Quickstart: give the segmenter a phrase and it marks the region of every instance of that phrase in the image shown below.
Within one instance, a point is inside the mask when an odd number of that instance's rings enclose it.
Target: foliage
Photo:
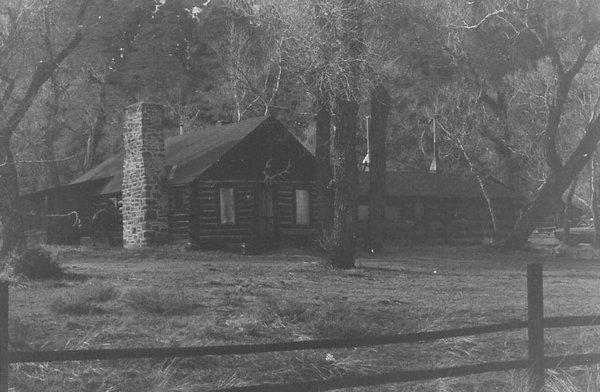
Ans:
[[[35,248],[30,248],[19,254],[15,257],[12,264],[14,273],[34,279],[47,279],[56,278],[62,276],[64,272],[63,269],[55,257],[48,251],[40,247]]]
[[[555,134],[557,154],[564,164],[577,145],[594,111],[596,100],[598,49],[594,47],[571,85],[556,132],[548,130],[549,108],[557,99],[557,58],[567,70],[587,43],[593,41],[598,21],[597,1],[582,1],[573,6],[565,0],[547,1],[524,12],[517,1],[485,1],[461,2],[434,0],[428,2],[377,0],[227,0],[203,2],[198,0],[91,2],[85,13],[81,42],[41,85],[10,141],[16,159],[21,190],[28,191],[67,182],[121,148],[123,106],[136,100],[149,99],[165,104],[170,134],[179,126],[184,133],[220,120],[231,121],[263,114],[275,114],[302,139],[311,142],[316,98],[322,93],[332,100],[337,95],[351,96],[359,104],[358,116],[368,115],[368,93],[376,83],[385,86],[392,98],[387,145],[388,169],[427,170],[433,150],[431,121],[436,116],[448,133],[437,139],[441,166],[445,171],[467,172],[470,166],[454,143],[458,139],[481,173],[494,175],[528,201],[552,174],[546,153],[547,135]],[[39,63],[62,49],[77,30],[77,2],[57,1],[21,10],[19,1],[8,1],[9,9],[20,9],[18,24],[9,24],[9,15],[0,18],[5,30],[18,26],[0,42],[7,55],[0,60],[0,90],[12,93],[3,108],[7,114],[18,105]],[[589,181],[581,180],[576,194],[590,204]],[[40,26],[43,34],[26,26]],[[356,149],[364,148],[359,137]],[[356,80],[347,78],[358,71]]]

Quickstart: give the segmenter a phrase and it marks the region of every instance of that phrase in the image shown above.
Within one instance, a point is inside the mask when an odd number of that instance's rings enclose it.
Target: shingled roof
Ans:
[[[267,117],[257,117],[234,123],[200,129],[186,134],[165,138],[165,146],[166,164],[169,171],[168,181],[170,185],[179,185],[191,182],[215,163],[234,146],[269,120],[274,121]],[[123,160],[124,153],[120,153],[111,157],[73,181],[68,185],[75,185],[105,180],[106,182],[98,193],[103,194],[121,192]]]
[[[230,124],[199,129],[184,135],[170,137],[165,139],[166,166],[169,171],[168,181],[170,185],[181,185],[191,182],[219,160],[233,147],[268,121],[277,121],[268,117],[257,117]],[[420,171],[418,172],[387,172],[386,177],[386,194],[391,196],[408,197],[470,198],[483,198],[476,176],[467,174],[433,173]],[[122,182],[123,152],[110,157],[69,184],[74,186],[81,185],[98,187],[93,193],[102,194],[110,194],[120,192]],[[487,188],[492,198],[515,198],[511,191],[497,180],[490,178],[487,182]],[[361,173],[359,180],[359,189],[363,195],[368,193],[369,181],[368,173]]]
[[[386,194],[390,196],[407,197],[464,198],[484,198],[477,178],[473,175],[467,175],[443,173],[433,173],[422,171],[418,172],[386,172]],[[487,189],[491,198],[514,198],[513,193],[504,185],[491,177],[486,183]],[[369,173],[362,172],[359,178],[359,188],[362,194],[368,194],[369,184]]]

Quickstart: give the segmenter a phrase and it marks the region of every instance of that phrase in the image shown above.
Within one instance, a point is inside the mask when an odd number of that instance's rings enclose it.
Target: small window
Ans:
[[[220,220],[221,224],[235,224],[235,213],[234,192],[234,188],[220,188]]]
[[[369,215],[369,206],[367,205],[359,205],[358,208],[358,220],[361,221],[368,221]]]
[[[309,190],[295,189],[296,207],[296,225],[310,225],[310,207]]]

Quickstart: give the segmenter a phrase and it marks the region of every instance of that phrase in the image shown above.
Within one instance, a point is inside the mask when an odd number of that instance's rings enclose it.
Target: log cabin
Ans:
[[[316,166],[314,157],[282,123],[271,117],[252,118],[236,123],[197,129],[182,135],[164,137],[162,108],[157,104],[139,103],[126,108],[123,151],[108,158],[67,185],[27,195],[30,208],[29,218],[32,227],[43,228],[37,235],[37,240],[58,243],[76,243],[94,236],[105,236],[113,243],[132,248],[180,240],[199,248],[219,246],[226,244],[248,244],[259,249],[274,247],[284,243],[304,242],[312,238],[317,231],[318,221],[314,182]],[[386,232],[389,237],[410,241],[481,242],[491,233],[491,220],[479,184],[474,176],[421,172],[388,172],[386,178]],[[515,199],[504,185],[490,178],[487,185],[501,230],[505,230],[512,225]],[[360,173],[358,198],[358,235],[364,235],[368,218],[368,173]],[[98,233],[94,226],[94,217],[103,211],[110,217],[103,220],[104,232]]]
[[[313,182],[315,166],[314,157],[280,122],[271,117],[258,117],[235,123],[199,129],[180,135],[164,138],[162,108],[157,104],[140,103],[127,107],[124,131],[124,151],[109,158],[65,186],[27,195],[33,212],[29,216],[45,217],[46,241],[63,243],[77,243],[79,238],[93,235],[93,216],[108,206],[117,214],[110,225],[110,237],[129,248],[160,244],[175,240],[189,241],[193,246],[204,247],[230,242],[259,244],[264,247],[271,247],[286,241],[302,241],[312,236],[317,222]]]
[[[386,172],[386,193],[385,232],[389,238],[412,242],[443,243],[480,243],[491,238],[493,230],[489,209],[480,187],[478,179],[470,173],[453,174],[436,171]],[[498,235],[506,234],[514,225],[517,200],[507,187],[490,176],[484,184],[491,199],[497,222]],[[359,178],[359,185],[361,192],[358,203],[358,231],[365,234],[369,215],[368,196],[369,172],[362,172]]]

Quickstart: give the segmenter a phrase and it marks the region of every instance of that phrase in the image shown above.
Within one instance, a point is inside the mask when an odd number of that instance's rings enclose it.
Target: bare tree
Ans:
[[[23,45],[34,39],[31,26],[36,24],[43,25],[45,12],[50,5],[35,3],[35,6],[27,7],[22,1],[9,2],[0,10],[2,27],[7,32],[0,37],[0,70],[3,92],[0,105],[0,217],[3,227],[3,241],[2,254],[24,247],[24,239],[19,196],[19,188],[16,164],[11,147],[11,139],[28,111],[31,107],[41,88],[54,74],[59,66],[77,47],[83,39],[85,13],[92,0],[83,0],[78,5],[62,4],[66,7],[76,7],[73,32],[60,47],[55,49],[56,53],[46,53],[31,69],[28,73],[22,72],[27,59],[23,55]]]
[[[232,18],[227,20],[226,33],[222,40],[214,48],[227,75],[228,81],[228,87],[234,107],[233,120],[239,122],[249,110],[260,108],[263,115],[269,114],[275,98],[279,90],[282,76],[281,49],[282,43],[281,38],[264,32],[255,26],[251,26],[246,20]]]
[[[486,37],[491,40],[498,36],[507,36],[517,43],[519,39],[527,38],[526,47],[529,53],[539,53],[538,58],[548,59],[553,69],[553,81],[548,81],[547,107],[543,132],[545,160],[550,173],[531,201],[522,213],[515,226],[503,243],[507,247],[522,247],[535,227],[535,221],[544,214],[558,210],[561,196],[586,164],[595,149],[600,136],[600,117],[595,118],[587,124],[585,131],[573,151],[563,158],[559,152],[558,145],[561,133],[561,123],[569,104],[574,81],[583,70],[591,53],[595,50],[600,39],[600,5],[594,1],[582,1],[575,4],[564,2],[547,2],[541,0],[526,2],[524,5],[517,1],[501,2],[491,2],[475,23],[465,23],[451,27],[456,29],[476,31],[493,22],[505,27],[494,30]],[[483,2],[474,2],[482,6]]]

